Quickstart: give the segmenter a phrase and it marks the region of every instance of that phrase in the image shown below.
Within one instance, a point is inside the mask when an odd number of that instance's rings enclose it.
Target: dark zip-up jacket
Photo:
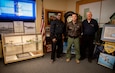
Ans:
[[[64,37],[66,32],[66,27],[64,23],[63,22],[63,21],[57,19],[53,21],[52,20],[50,27],[50,35],[52,39],[55,38],[62,38],[62,34],[64,34]]]
[[[90,23],[88,23],[87,19],[82,22],[83,31],[83,35],[92,35],[90,36],[94,35],[95,35],[95,34],[99,28],[97,21],[95,19],[91,19]]]

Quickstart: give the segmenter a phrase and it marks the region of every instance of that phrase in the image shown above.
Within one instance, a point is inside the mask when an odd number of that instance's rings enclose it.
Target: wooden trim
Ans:
[[[82,1],[77,1],[76,4],[76,11],[79,15],[79,6],[85,4],[96,2],[103,1],[101,0],[80,0]]]

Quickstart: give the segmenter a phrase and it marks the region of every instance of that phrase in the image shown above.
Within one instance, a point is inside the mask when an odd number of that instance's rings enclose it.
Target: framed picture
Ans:
[[[103,27],[102,31],[101,40],[105,41],[114,42],[115,42],[115,25],[111,24],[105,24]]]
[[[56,13],[58,12],[48,12],[48,26],[51,22],[52,21],[56,19]]]
[[[108,68],[113,69],[115,64],[115,56],[109,55],[104,53],[100,53],[98,61],[98,65],[99,64]]]
[[[36,33],[35,24],[35,22],[24,22],[24,32],[27,33]]]
[[[0,33],[13,33],[14,31],[13,23],[11,22],[0,22]]]
[[[23,21],[14,21],[14,32],[17,33],[23,33],[24,32],[24,28]]]
[[[46,17],[45,15],[46,19],[45,18],[46,23],[46,27],[48,25],[50,25],[51,21],[55,20],[56,18],[56,13],[60,12],[62,16],[61,17],[62,20],[63,18],[62,19],[63,15],[63,11],[53,10],[46,9],[45,12]]]
[[[84,11],[84,19],[88,18],[87,17],[87,11],[88,13],[90,9],[89,8],[85,8]]]

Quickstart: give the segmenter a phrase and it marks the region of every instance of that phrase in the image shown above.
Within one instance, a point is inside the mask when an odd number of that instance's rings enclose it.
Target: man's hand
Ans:
[[[56,38],[53,38],[52,41],[55,42],[57,41]]]

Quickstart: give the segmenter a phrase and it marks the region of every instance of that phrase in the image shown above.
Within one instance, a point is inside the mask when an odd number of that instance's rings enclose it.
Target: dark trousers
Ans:
[[[81,50],[80,48],[81,52],[81,57],[83,58],[88,57],[88,59],[92,59],[93,55],[94,47],[93,40],[94,42],[94,36],[87,35],[83,35],[82,40]]]
[[[55,61],[55,56],[58,58],[60,58],[63,51],[63,44],[62,39],[57,39],[57,41],[56,42],[52,42],[52,46],[51,59]]]

